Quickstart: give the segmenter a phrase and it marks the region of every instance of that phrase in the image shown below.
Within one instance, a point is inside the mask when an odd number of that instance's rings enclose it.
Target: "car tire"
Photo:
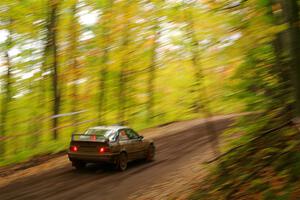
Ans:
[[[72,166],[74,167],[78,170],[84,169],[86,165],[86,163],[82,161],[72,161]]]
[[[124,152],[122,152],[118,157],[116,165],[116,167],[118,171],[125,171],[127,168],[128,158],[126,153]]]
[[[146,153],[146,159],[145,157],[146,161],[150,162],[154,160],[155,154],[155,146],[152,144],[150,145],[149,146]]]

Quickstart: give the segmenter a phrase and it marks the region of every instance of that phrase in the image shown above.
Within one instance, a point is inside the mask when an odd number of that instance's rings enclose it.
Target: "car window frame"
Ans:
[[[118,141],[118,136],[119,136],[117,131],[114,131],[112,134],[113,140],[112,140],[108,137],[107,137],[109,141],[109,142],[114,143]]]
[[[132,129],[131,128],[127,128],[125,131],[130,141],[131,140],[138,140],[140,137],[140,135]],[[136,138],[130,138],[129,133],[128,135],[126,131],[131,131],[135,136],[136,134]]]
[[[121,141],[129,141],[130,139],[127,134],[126,131],[126,129],[122,129],[118,130],[118,139],[116,140]],[[127,137],[127,139],[123,139],[120,137],[120,133],[121,131],[125,131],[125,133]]]

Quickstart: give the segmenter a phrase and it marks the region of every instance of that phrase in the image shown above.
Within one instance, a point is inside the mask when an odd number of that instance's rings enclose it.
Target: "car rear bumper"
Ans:
[[[97,154],[91,154],[79,153],[68,152],[68,156],[70,161],[76,161],[81,160],[79,161],[94,162],[98,162],[115,163],[116,161],[116,157],[117,159],[118,154],[114,153],[105,154],[101,155]]]

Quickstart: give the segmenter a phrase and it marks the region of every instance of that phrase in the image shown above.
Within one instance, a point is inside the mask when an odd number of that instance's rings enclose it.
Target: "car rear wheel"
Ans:
[[[72,166],[73,166],[78,170],[84,169],[86,165],[86,163],[82,161],[72,161]]]
[[[150,145],[148,148],[146,156],[146,161],[153,161],[155,156],[155,149],[154,145]]]
[[[119,156],[117,161],[117,165],[116,168],[120,171],[125,171],[127,169],[127,165],[128,161],[127,154],[124,152],[122,152]]]

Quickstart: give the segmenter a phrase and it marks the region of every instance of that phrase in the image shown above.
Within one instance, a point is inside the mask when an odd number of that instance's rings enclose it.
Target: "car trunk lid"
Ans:
[[[102,137],[100,138],[94,135],[72,135],[71,147],[72,146],[76,146],[77,148],[77,152],[82,153],[97,153],[101,147],[107,147],[108,145],[108,140]]]

